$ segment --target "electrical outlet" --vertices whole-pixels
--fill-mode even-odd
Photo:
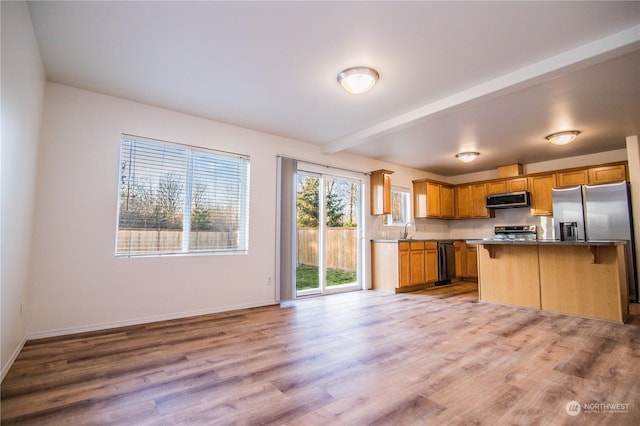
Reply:
[[[21,319],[23,316],[24,305],[21,301],[19,311],[19,318]]]
[[[273,280],[272,277],[268,277],[267,280],[267,285],[271,285],[273,284]]]

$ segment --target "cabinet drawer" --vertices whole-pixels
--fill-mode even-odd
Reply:
[[[410,242],[410,249],[413,250],[424,250],[424,242]]]
[[[399,242],[398,247],[399,251],[408,251],[410,248],[410,243],[408,242]]]

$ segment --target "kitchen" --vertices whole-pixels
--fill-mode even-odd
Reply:
[[[482,189],[482,194],[471,199],[485,208],[472,208],[478,216],[500,221],[491,234],[484,228],[475,231],[475,239],[450,239],[452,234],[435,237],[416,231],[410,237],[405,230],[398,240],[389,232],[382,238],[372,239],[372,288],[398,292],[421,290],[469,279],[479,279],[480,300],[556,311],[623,322],[628,314],[628,302],[637,302],[637,288],[629,204],[627,162],[621,162],[570,168],[525,175],[520,164],[498,167],[498,179],[456,186],[424,179],[413,182],[413,217],[438,217],[461,220],[463,207],[469,201],[465,189],[470,186]],[[580,255],[587,255],[588,264],[576,267],[575,279],[564,275],[563,267],[572,270],[566,257],[558,275],[547,277],[547,290],[541,295],[538,275],[551,269],[538,264],[538,250],[544,251],[541,246],[584,246]],[[621,187],[616,193],[622,197],[619,204],[613,205],[610,200],[594,202],[595,195],[585,196],[585,206],[591,206],[592,214],[587,209],[582,220],[582,196],[579,192],[580,215],[574,211],[565,212],[567,203],[560,196],[584,187],[575,187],[582,184],[592,192]],[[521,250],[510,253],[510,267],[501,262],[498,269],[492,268],[491,263],[501,249],[512,251],[517,244]],[[613,249],[612,269],[602,270],[601,260]],[[570,281],[576,281],[571,289],[564,289],[550,301],[546,296]],[[589,300],[581,307],[566,299],[577,294]],[[534,247],[531,268],[527,269],[527,254],[522,246]],[[611,312],[604,313],[596,305],[600,303],[617,305]],[[450,256],[439,248],[448,242],[452,247]],[[535,280],[529,289],[521,290],[522,281]],[[626,223],[627,231],[620,233],[620,222]],[[372,197],[379,195],[372,183]],[[521,292],[530,293],[530,297],[522,299]],[[603,230],[596,229],[596,223],[605,225]],[[614,213],[624,213],[622,220],[617,218]],[[592,275],[599,278],[602,283],[591,279]],[[592,216],[585,229],[585,219]],[[612,230],[607,223],[616,223]],[[589,298],[587,292],[598,295]],[[609,281],[612,287],[604,290]],[[424,230],[430,226],[428,218]]]

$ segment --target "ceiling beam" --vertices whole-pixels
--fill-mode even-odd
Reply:
[[[322,151],[326,154],[333,154],[361,144],[368,138],[399,127],[408,125],[417,120],[427,118],[473,101],[478,101],[486,99],[530,86],[564,73],[593,65],[636,50],[640,48],[640,24],[628,29],[548,58],[462,91],[438,100],[333,141],[324,146]]]

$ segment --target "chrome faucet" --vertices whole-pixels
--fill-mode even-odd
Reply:
[[[410,221],[406,223],[404,227],[403,239],[407,239],[408,235],[408,227],[409,225],[413,225],[415,229],[415,223],[411,221]]]

